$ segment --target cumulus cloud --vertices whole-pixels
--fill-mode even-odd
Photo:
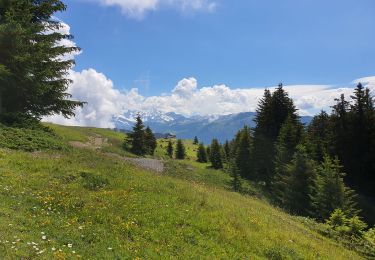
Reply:
[[[170,7],[178,9],[185,12],[198,11],[206,11],[210,12],[214,11],[217,5],[214,1],[208,0],[92,0],[107,6],[116,6],[121,8],[122,13],[131,17],[141,19],[139,18],[143,18],[146,13],[156,10],[163,7]]]
[[[88,69],[81,72],[71,72],[70,76],[73,82],[67,91],[72,94],[74,99],[89,102],[84,108],[76,109],[76,118],[68,119],[57,116],[49,117],[44,120],[57,123],[71,125],[106,127],[113,127],[112,117],[128,110],[143,111],[150,111],[173,112],[188,116],[197,115],[229,114],[242,112],[255,111],[259,100],[263,95],[264,87],[233,89],[225,85],[217,85],[199,88],[196,78],[184,78],[169,92],[159,96],[143,97],[136,88],[123,92],[116,89],[112,81],[103,74],[93,69]],[[329,112],[335,98],[344,93],[347,97],[352,93],[356,83],[361,82],[375,92],[375,76],[356,80],[346,86],[336,87],[328,85],[299,85],[285,86],[286,90],[293,99],[301,115],[314,115],[323,109]]]

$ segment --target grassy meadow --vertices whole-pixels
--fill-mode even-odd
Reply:
[[[361,256],[320,235],[305,224],[300,218],[291,216],[271,206],[261,196],[261,188],[245,182],[245,195],[230,191],[230,178],[225,172],[210,169],[208,164],[195,163],[195,151],[197,147],[189,141],[185,141],[188,158],[183,161],[168,160],[165,154],[166,140],[160,140],[155,156],[164,160],[166,166],[165,173],[161,174],[141,169],[113,154],[131,156],[121,148],[124,134],[102,129],[58,126],[47,124],[54,132],[44,137],[28,140],[38,149],[26,149],[21,145],[16,148],[4,144],[0,150],[0,259],[361,259]],[[72,147],[71,142],[87,143],[98,137],[105,139],[100,149]],[[12,141],[0,139],[0,143],[9,143]],[[36,145],[45,142],[43,146]]]

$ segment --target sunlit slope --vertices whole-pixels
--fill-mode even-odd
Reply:
[[[140,169],[121,159],[96,149],[69,148],[58,151],[47,151],[30,153],[3,149],[0,153],[0,259],[31,258],[38,256],[43,259],[72,259],[76,258],[93,259],[139,258],[144,259],[186,258],[259,259],[361,259],[358,255],[345,249],[305,227],[299,220],[286,214],[255,198],[228,191],[222,184],[228,181],[223,173],[199,168],[190,162],[188,171],[178,169],[180,164],[175,164],[167,171],[180,171],[175,175],[170,172],[158,174]],[[53,127],[63,138],[64,142],[75,140],[87,142],[94,133],[106,138],[120,139],[124,138],[107,130],[79,128]],[[217,174],[219,180],[217,184],[208,177],[209,173]],[[192,176],[182,176],[191,172]]]

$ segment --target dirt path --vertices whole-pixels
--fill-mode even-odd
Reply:
[[[161,160],[145,158],[136,158],[124,157],[117,154],[111,153],[104,153],[108,156],[124,160],[130,162],[139,167],[142,168],[158,172],[158,173],[162,173],[164,170],[164,164]]]
[[[94,136],[90,136],[88,141],[85,143],[78,141],[70,141],[69,144],[74,147],[81,148],[95,149],[99,149],[104,146],[108,145],[108,139],[106,138],[101,137],[101,136],[97,134]]]

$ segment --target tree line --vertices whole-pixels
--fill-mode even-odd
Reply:
[[[246,126],[237,133],[233,140],[220,144],[215,138],[207,149],[200,143],[197,153],[198,162],[211,162],[212,167],[217,169],[226,168],[233,177],[233,188],[240,191],[241,179],[246,179],[263,184],[265,188],[271,196],[273,202],[295,214],[313,217],[319,219],[327,219],[335,209],[340,209],[349,216],[354,216],[359,213],[356,201],[356,191],[371,198],[375,198],[375,115],[374,102],[369,89],[358,84],[348,101],[343,94],[336,99],[330,114],[322,110],[318,115],[314,116],[310,124],[305,127],[302,123],[292,100],[281,84],[273,91],[265,90],[262,98],[259,102],[255,119],[256,126],[252,129]]]

